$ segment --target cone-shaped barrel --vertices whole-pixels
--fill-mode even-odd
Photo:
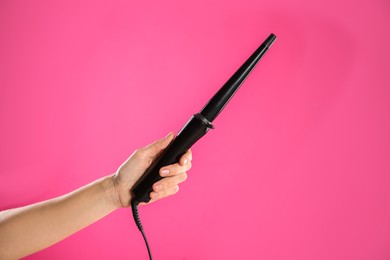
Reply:
[[[220,89],[210,100],[206,105],[201,111],[200,114],[204,116],[210,123],[216,118],[226,105],[255,66],[268,49],[276,39],[276,35],[271,34],[259,47],[246,61],[233,75]]]

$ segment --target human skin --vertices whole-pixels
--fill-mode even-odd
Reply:
[[[43,249],[58,242],[109,214],[117,209],[124,207],[129,207],[132,196],[130,190],[157,156],[163,151],[174,138],[174,134],[170,132],[168,136],[142,148],[136,150],[119,168],[115,173],[101,178],[65,195],[45,201],[23,207],[11,209],[0,212],[0,259],[18,259]],[[192,153],[188,150],[180,159],[178,163],[166,166],[160,169],[160,175],[164,178],[153,184],[153,190],[150,194],[151,198],[150,203],[179,192],[178,184],[186,180],[187,176],[186,172],[191,168]]]

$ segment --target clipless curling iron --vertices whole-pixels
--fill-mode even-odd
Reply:
[[[132,199],[131,204],[135,221],[145,240],[148,250],[150,259],[152,259],[150,251],[138,214],[138,209],[137,205],[141,202],[149,202],[153,184],[163,178],[159,174],[159,170],[164,166],[178,162],[181,156],[196,142],[210,130],[214,128],[212,121],[218,116],[252,70],[268,49],[276,39],[275,35],[271,34],[245,62],[208,102],[201,111],[193,116],[179,132],[176,137],[154,162],[151,165],[132,188]]]

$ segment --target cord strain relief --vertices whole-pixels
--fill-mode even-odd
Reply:
[[[131,202],[131,205],[133,217],[135,222],[137,226],[140,231],[143,231],[143,229],[139,215],[138,210],[138,203],[139,205],[138,201],[137,201],[133,199]]]

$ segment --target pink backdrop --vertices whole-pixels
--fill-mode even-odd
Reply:
[[[24,205],[61,195],[113,172],[137,148],[164,136],[171,130],[177,132],[190,116],[201,108],[208,99],[272,31],[279,38],[215,123],[216,128],[194,146],[193,168],[178,195],[142,208],[140,213],[156,259],[390,259],[390,67],[389,2],[385,0],[345,0],[183,1],[8,1],[0,2],[0,108],[1,130],[0,209]],[[129,210],[122,209],[58,244],[26,259],[148,259],[144,242],[133,221]]]

